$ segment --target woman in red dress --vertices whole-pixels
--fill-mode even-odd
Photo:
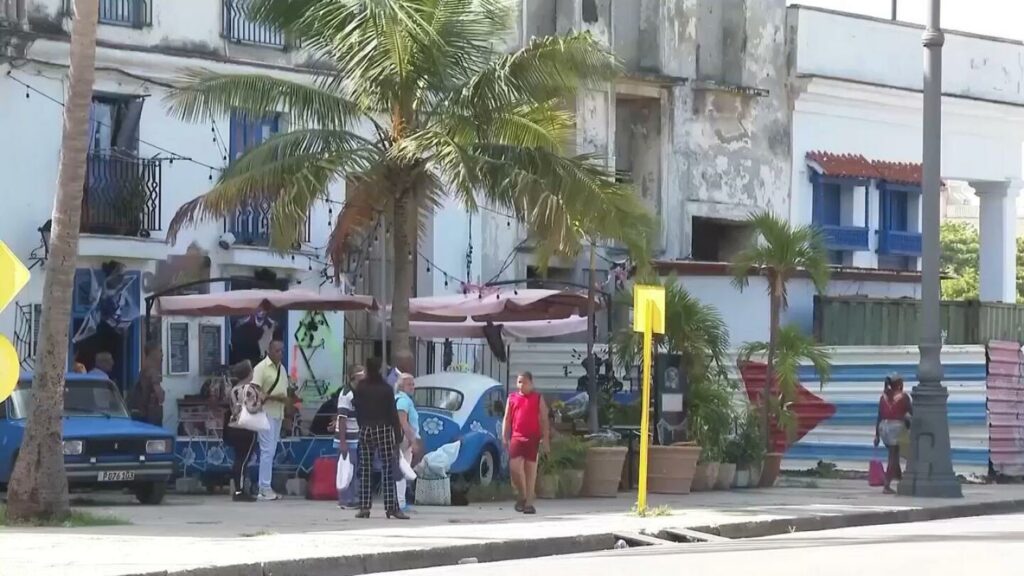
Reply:
[[[537,461],[540,450],[547,451],[549,447],[549,433],[548,410],[541,394],[534,389],[533,378],[531,372],[521,372],[517,378],[517,391],[509,395],[503,423],[503,441],[510,458],[510,474],[513,485],[518,495],[515,510],[527,514],[535,514],[534,502],[537,471]]]
[[[888,450],[888,465],[886,470],[884,492],[888,494],[894,493],[891,484],[893,479],[902,480],[902,474],[900,463],[900,439],[903,433],[909,426],[909,420],[912,413],[911,397],[903,391],[903,379],[897,375],[892,375],[885,378],[884,389],[879,401],[874,444],[877,448],[881,440]]]

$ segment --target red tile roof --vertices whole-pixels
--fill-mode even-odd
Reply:
[[[922,168],[920,163],[905,163],[875,160],[869,160],[862,155],[856,154],[838,154],[822,151],[807,152],[806,160],[813,165],[814,169],[827,176],[846,178],[876,179],[892,183],[912,185],[921,185]]]

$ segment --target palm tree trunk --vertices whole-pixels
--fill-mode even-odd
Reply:
[[[392,359],[396,359],[411,353],[410,346],[409,301],[413,292],[414,270],[415,263],[412,256],[416,229],[414,216],[416,215],[415,197],[410,190],[399,195],[393,206],[393,230],[394,268],[393,293],[391,305]]]
[[[775,273],[769,275],[770,289],[770,329],[766,371],[765,387],[762,393],[762,414],[766,453],[772,452],[773,446],[771,438],[771,431],[768,397],[773,394],[777,338],[780,327],[782,302],[782,291],[781,280]]]
[[[40,332],[40,347],[33,384],[33,407],[28,419],[25,436],[10,482],[8,497],[7,519],[11,522],[39,520],[64,520],[69,514],[68,486],[64,466],[62,438],[63,392],[67,361],[67,349],[73,281],[76,264],[88,145],[88,119],[94,81],[98,0],[75,0],[70,52],[69,86],[64,113],[61,156],[52,220],[51,242],[44,283],[43,313]]]

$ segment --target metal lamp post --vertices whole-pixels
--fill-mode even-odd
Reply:
[[[911,430],[911,454],[907,455],[908,468],[899,486],[899,494],[908,496],[953,498],[963,496],[952,467],[947,405],[948,391],[942,384],[943,370],[941,362],[939,229],[940,225],[941,117],[941,78],[943,35],[940,26],[940,0],[929,0],[927,26],[922,38],[925,51],[924,64],[922,206],[922,239],[923,243],[920,360],[918,371],[918,384],[912,391],[914,412]]]

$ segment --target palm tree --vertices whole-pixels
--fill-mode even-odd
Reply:
[[[39,338],[40,352],[36,361],[32,395],[34,404],[28,418],[24,439],[10,480],[6,518],[8,522],[63,521],[70,512],[62,445],[63,397],[74,271],[76,267],[88,145],[88,125],[95,70],[96,34],[98,15],[98,0],[75,0],[70,50],[69,86],[64,111],[61,156],[52,220],[51,240],[44,284],[43,313]]]
[[[779,389],[778,395],[765,394],[763,408],[768,417],[774,415],[780,426],[791,439],[797,423],[788,406],[796,400],[797,386],[799,382],[799,367],[808,361],[815,369],[819,377],[819,384],[823,387],[831,376],[831,356],[826,349],[818,345],[809,337],[803,334],[797,326],[788,325],[780,328],[776,337],[773,371],[773,378]],[[749,342],[742,347],[738,356],[741,362],[748,362],[753,356],[766,357],[769,352],[769,344],[765,342]],[[770,442],[770,438],[766,438],[766,442]]]
[[[800,271],[806,272],[819,293],[824,292],[828,284],[830,272],[824,242],[817,228],[809,226],[795,226],[767,211],[753,214],[748,220],[748,224],[756,235],[758,241],[735,257],[732,264],[733,284],[741,291],[748,286],[750,274],[755,273],[765,276],[770,302],[770,328],[769,341],[765,344],[755,343],[747,347],[749,353],[762,349],[767,357],[767,367],[763,419],[767,439],[769,400],[767,392],[777,381],[781,387],[786,385],[781,379],[790,375],[787,371],[792,368],[792,382],[795,389],[795,370],[801,359],[810,357],[801,352],[802,348],[795,346],[796,341],[791,339],[786,342],[792,345],[784,359],[779,353],[781,313],[788,307],[788,282]],[[794,332],[786,331],[786,337],[801,335],[794,327]]]
[[[169,228],[170,242],[182,227],[203,220],[230,217],[249,202],[272,202],[271,247],[283,251],[291,247],[313,204],[326,199],[328,186],[341,178],[350,179],[345,203],[328,246],[337,272],[360,235],[370,233],[383,215],[390,223],[395,260],[392,311],[393,349],[397,355],[409,351],[409,302],[412,292],[417,226],[449,194],[473,212],[486,203],[512,214],[526,225],[542,262],[555,253],[573,255],[580,250],[583,230],[592,236],[619,241],[634,250],[645,250],[653,221],[631,189],[615,182],[601,155],[572,153],[576,116],[566,111],[580,89],[602,89],[621,72],[615,58],[586,32],[536,39],[512,54],[499,51],[513,20],[507,0],[253,0],[250,17],[264,24],[278,27],[316,57],[316,81],[311,85],[258,74],[223,75],[191,69],[170,99],[171,109],[188,121],[201,121],[235,112],[257,117],[284,110],[295,130],[272,137],[231,164],[211,191],[180,208]]]
[[[666,291],[665,332],[657,346],[667,352],[681,355],[681,367],[691,380],[703,379],[706,375],[724,376],[729,343],[728,328],[715,306],[704,303],[694,297],[673,278],[663,282]],[[639,363],[642,356],[642,336],[628,327],[616,332],[613,342],[616,359],[620,366],[632,366]],[[632,305],[632,294],[631,290],[621,298],[624,305]]]

